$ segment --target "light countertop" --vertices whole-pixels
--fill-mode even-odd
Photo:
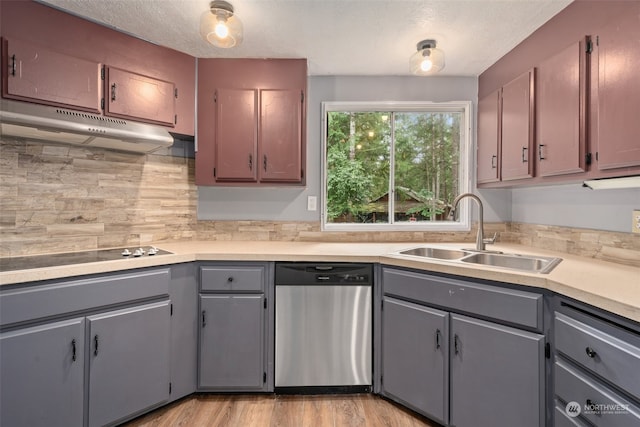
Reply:
[[[299,261],[322,262],[371,262],[495,281],[529,286],[550,290],[635,321],[640,322],[640,268],[561,253],[535,249],[520,245],[504,244],[489,245],[488,249],[511,253],[558,257],[564,260],[548,274],[528,273],[485,266],[472,265],[456,262],[414,258],[393,254],[398,251],[422,245],[411,243],[331,243],[309,242],[227,241],[191,241],[187,242],[159,243],[155,245],[174,254],[168,255],[23,270],[0,272],[0,284],[4,285],[54,279],[195,261]],[[467,248],[474,246],[470,243],[439,243],[432,246],[454,248]]]

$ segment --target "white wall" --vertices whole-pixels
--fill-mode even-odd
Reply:
[[[198,219],[213,220],[275,220],[298,221],[319,221],[321,208],[316,211],[307,211],[307,196],[317,196],[319,202],[321,194],[321,102],[328,101],[432,101],[436,102],[473,100],[475,110],[477,102],[477,77],[412,77],[390,76],[381,77],[359,76],[316,76],[309,78],[307,113],[307,188],[292,187],[251,188],[231,187],[198,187]],[[499,207],[498,211],[503,211],[505,207]]]

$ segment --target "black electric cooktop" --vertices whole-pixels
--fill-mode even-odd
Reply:
[[[137,259],[143,257],[171,254],[171,252],[166,251],[152,247],[144,248],[127,248],[96,250],[78,252],[43,255],[24,256],[18,257],[0,258],[0,271],[8,271],[50,267],[97,262],[124,259]]]

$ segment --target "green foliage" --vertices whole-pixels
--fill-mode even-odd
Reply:
[[[437,215],[444,214],[458,192],[459,149],[461,113],[429,112],[332,112],[328,114],[327,145],[327,207],[329,220],[348,221],[352,223],[355,217],[360,221],[367,220],[365,206],[388,194],[390,187],[404,187],[411,190],[412,195],[402,192],[395,192],[396,200],[413,202],[417,205],[408,209],[403,214],[419,214],[424,218],[435,220]],[[390,149],[394,146],[394,176],[390,178]],[[392,144],[392,123],[394,128],[394,139]]]

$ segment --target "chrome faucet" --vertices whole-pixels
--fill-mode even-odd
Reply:
[[[468,197],[476,201],[479,209],[479,221],[477,234],[476,241],[476,251],[485,251],[485,245],[494,243],[496,239],[497,233],[492,238],[486,239],[484,237],[484,232],[483,228],[484,224],[483,215],[483,205],[481,199],[473,193],[464,193],[457,196],[453,202],[453,214],[455,219],[455,212],[460,201],[464,198]]]

